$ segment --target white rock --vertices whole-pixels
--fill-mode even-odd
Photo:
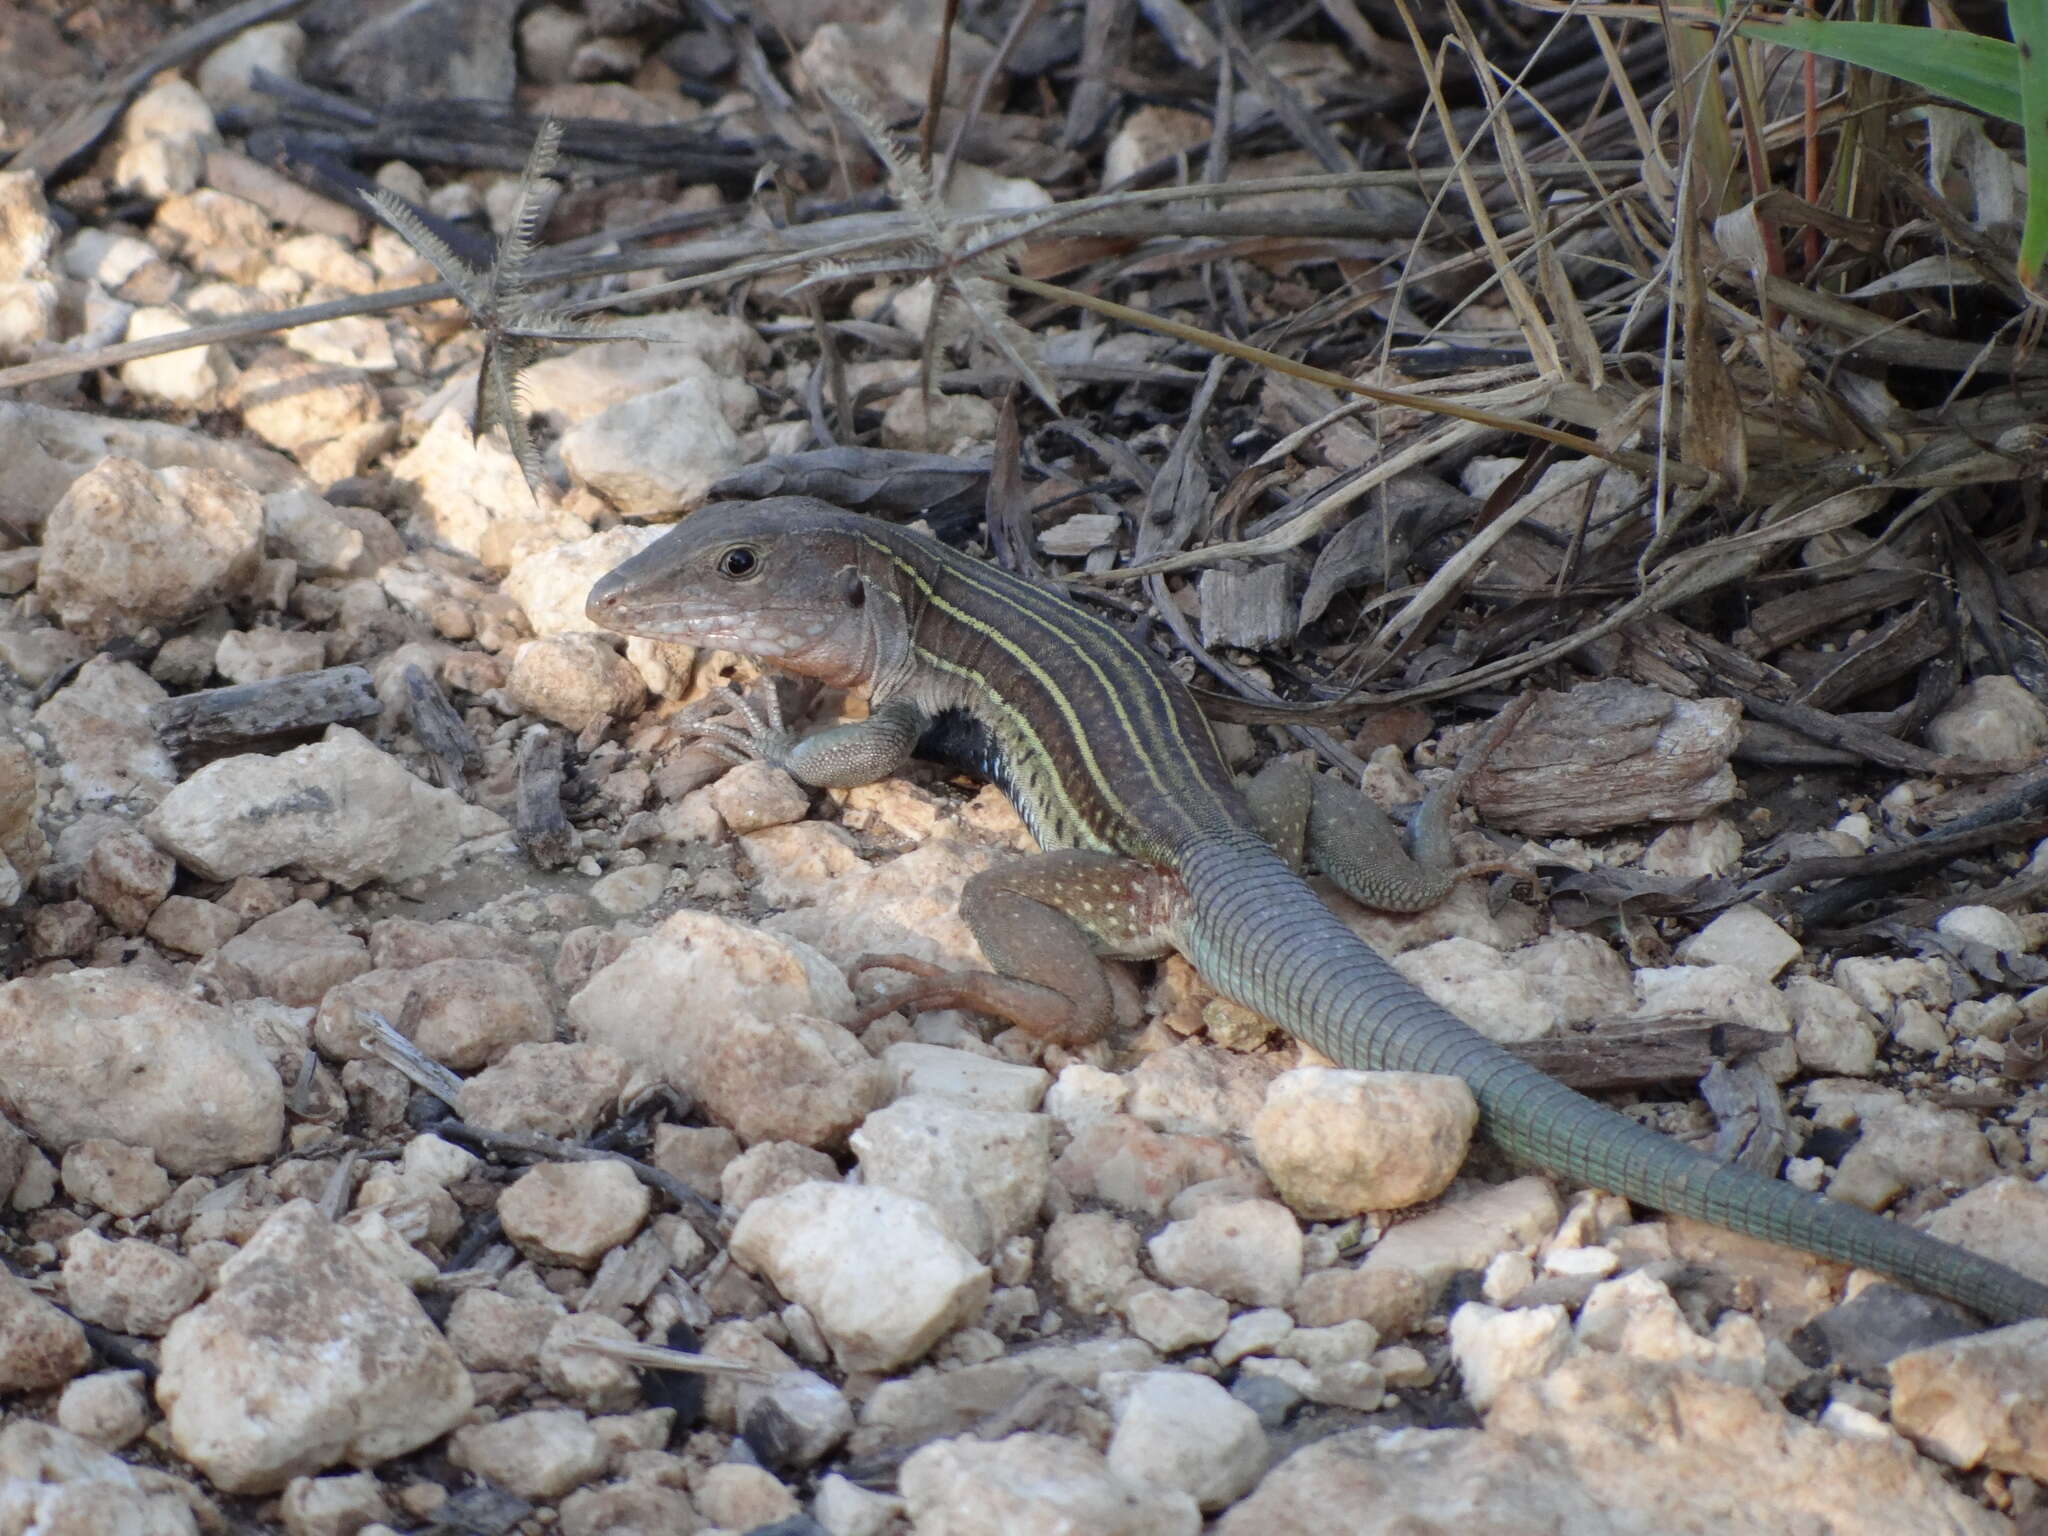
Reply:
[[[1172,1536],[1195,1536],[1202,1524],[1199,1508],[1187,1493],[1151,1485],[1135,1487],[1115,1475],[1102,1455],[1076,1440],[1026,1432],[989,1443],[971,1436],[922,1445],[903,1465],[898,1482],[915,1530],[939,1536]]]
[[[521,376],[529,408],[536,413],[558,417],[570,425],[582,423],[620,404],[654,394],[686,380],[703,385],[716,400],[727,424],[736,432],[744,429],[758,412],[758,396],[744,381],[750,370],[767,362],[767,348],[754,328],[738,318],[699,308],[633,317],[632,328],[660,333],[671,339],[654,345],[628,340],[594,343],[536,363]]]
[[[768,1528],[797,1517],[800,1509],[793,1493],[765,1468],[727,1461],[710,1468],[693,1482],[692,1492],[702,1515],[716,1528],[735,1531]]]
[[[0,1393],[33,1392],[58,1387],[89,1369],[93,1353],[78,1322],[38,1295],[10,1273],[0,1272]]]
[[[50,511],[81,476],[98,470],[109,456],[126,458],[158,471],[175,465],[202,467],[226,473],[262,495],[304,482],[289,460],[254,444],[158,422],[116,419],[100,413],[72,412],[13,402],[0,402],[0,459],[10,471],[0,489],[0,512],[28,531],[41,527]],[[6,211],[6,181],[0,179],[0,212]]]
[[[573,633],[526,641],[514,648],[505,694],[519,710],[565,726],[579,734],[608,720],[631,720],[646,702],[646,689],[639,670],[618,653],[609,640],[591,633]]]
[[[147,400],[190,410],[204,410],[219,404],[235,379],[235,368],[224,347],[214,345],[189,348],[123,363],[119,369],[122,384]],[[131,312],[122,339],[128,342],[144,341],[193,329],[193,322],[178,308],[167,306],[146,306]]]
[[[338,317],[292,328],[282,333],[281,339],[287,347],[323,365],[365,373],[388,372],[398,367],[399,358],[391,325],[372,316]]]
[[[101,639],[133,634],[152,624],[180,622],[244,592],[257,575],[262,554],[263,512],[261,500],[248,486],[216,471],[175,467],[153,470],[129,458],[110,457],[76,479],[48,514],[37,586],[67,628]]]
[[[22,1417],[0,1429],[0,1487],[4,1492],[9,1529],[39,1536],[200,1536],[199,1512],[207,1513],[211,1530],[219,1513],[189,1482],[154,1469],[125,1462],[75,1433]]]
[[[88,1228],[74,1235],[66,1246],[63,1270],[66,1298],[73,1313],[81,1319],[118,1332],[151,1336],[161,1335],[203,1295],[207,1276],[186,1258],[142,1239],[125,1238],[111,1243]]]
[[[145,824],[151,837],[188,867],[210,879],[223,880],[300,868],[351,890],[372,880],[399,881],[440,868],[475,839],[500,837],[509,829],[502,818],[448,790],[428,785],[353,730],[332,726],[323,741],[274,755],[246,754],[209,763],[169,794]]]
[[[621,1162],[610,1161],[536,1164],[503,1192],[497,1206],[507,1237],[536,1262],[593,1269],[608,1251],[631,1241],[651,1210],[651,1193]]]
[[[276,346],[253,357],[234,382],[233,403],[239,407],[244,425],[263,440],[293,455],[322,483],[362,472],[365,461],[395,443],[399,423],[385,415],[379,395],[369,380],[350,368],[321,364],[290,349]],[[396,559],[403,552],[394,529],[385,540],[385,559]],[[383,520],[370,513],[365,521],[373,526]]]
[[[555,1323],[564,1315],[560,1303],[550,1295],[543,1300],[511,1296],[495,1290],[473,1289],[459,1293],[449,1313],[446,1327],[447,1339],[465,1365],[475,1371],[513,1371],[531,1374],[538,1371],[540,1350]]]
[[[1514,1043],[1543,1038],[1559,1029],[1564,1020],[1550,999],[1496,949],[1470,938],[1451,937],[1395,957],[1393,965],[1408,980],[1433,999],[1500,1043]]]
[[[889,1075],[835,1019],[850,1016],[854,1003],[841,972],[808,946],[706,913],[685,911],[667,920],[652,934],[634,941],[571,999],[567,1012],[581,1039],[603,1045],[697,1097],[717,1120],[734,1128],[744,1141],[796,1140],[811,1144],[836,1143],[890,1097]],[[691,1007],[679,1017],[671,1000],[689,996]]]
[[[1045,1095],[1044,1111],[1069,1128],[1086,1121],[1105,1118],[1121,1112],[1129,1087],[1122,1075],[1076,1062],[1066,1065]]]
[[[1794,1043],[1801,1066],[1811,1072],[1854,1077],[1869,1075],[1875,1070],[1879,1037],[1876,1020],[1842,989],[1811,977],[1794,977],[1784,985],[1783,993],[1793,1021]]]
[[[1340,1219],[1367,1211],[1397,1209],[1430,1200],[1446,1188],[1464,1161],[1479,1113],[1468,1086],[1458,1078],[1426,1074],[1301,1068],[1273,1079],[1251,1132],[1260,1164],[1289,1206],[1306,1220]]]
[[[1206,1292],[1186,1287],[1171,1289],[1148,1285],[1125,1295],[1120,1306],[1132,1333],[1166,1355],[1221,1339],[1231,1322],[1230,1307],[1227,1301]]]
[[[1276,1348],[1276,1355],[1307,1367],[1308,1375],[1299,1388],[1310,1401],[1369,1413],[1381,1407],[1385,1395],[1386,1379],[1374,1356],[1379,1336],[1370,1323],[1355,1319],[1330,1327],[1294,1329]]]
[[[1553,932],[1515,950],[1506,957],[1509,967],[1520,976],[1565,1026],[1626,1014],[1634,1004],[1633,969],[1613,948],[1588,932]]]
[[[1743,850],[1741,835],[1725,817],[1714,816],[1665,828],[1648,846],[1641,861],[1645,871],[1652,874],[1685,878],[1713,877],[1728,874],[1738,867]]]
[[[62,1429],[113,1451],[127,1445],[142,1434],[149,1424],[149,1406],[140,1370],[100,1372],[73,1380],[64,1390],[57,1407],[57,1422]]]
[[[1029,1111],[1037,1109],[1053,1079],[1041,1068],[1000,1061],[956,1048],[905,1041],[890,1045],[883,1053],[883,1062],[892,1074],[898,1095],[935,1095],[986,1109]]]
[[[1711,1337],[1697,1334],[1664,1284],[1641,1270],[1596,1285],[1582,1308],[1574,1334],[1578,1344],[1644,1359],[1684,1364],[1738,1384],[1756,1387],[1764,1385],[1767,1347],[1763,1332],[1745,1313],[1725,1312]]]
[[[456,1465],[503,1486],[519,1497],[532,1500],[553,1500],[600,1475],[607,1460],[606,1446],[586,1415],[571,1409],[552,1409],[517,1414],[490,1424],[464,1426],[450,1438],[449,1459]]]
[[[1565,1359],[1575,1346],[1569,1316],[1562,1307],[1554,1305],[1505,1312],[1475,1301],[1459,1307],[1450,1320],[1451,1353],[1461,1372],[1467,1399],[1481,1412],[1490,1408],[1508,1382],[1546,1375]]]
[[[2032,946],[2026,931],[2012,915],[1996,908],[1980,905],[1967,905],[1949,909],[1936,923],[1937,931],[1950,939],[1981,944],[2001,954],[2023,954]]]
[[[871,1113],[850,1139],[866,1185],[914,1194],[930,1204],[954,1239],[985,1262],[1004,1239],[1026,1230],[1035,1221],[1049,1181],[1051,1122],[1047,1116],[975,1109],[935,1095],[910,1095]]]
[[[471,1176],[481,1168],[481,1160],[467,1150],[431,1133],[422,1133],[408,1141],[400,1158],[400,1167],[409,1176],[425,1179],[443,1186],[453,1185]]]
[[[402,543],[394,530],[387,529],[390,539],[373,548],[358,522],[307,488],[272,493],[262,498],[267,548],[275,555],[295,561],[304,576],[371,576],[379,564],[402,553]]]
[[[1918,1224],[1928,1234],[1993,1259],[2048,1284],[2048,1188],[2030,1179],[2007,1176],[1989,1180],[1921,1219]]]
[[[278,1504],[286,1536],[351,1536],[355,1533],[369,1531],[396,1518],[375,1474],[367,1472],[312,1478],[296,1478],[288,1483]]]
[[[735,1258],[766,1275],[785,1296],[803,1305],[814,1318],[844,1370],[894,1370],[919,1358],[944,1334],[978,1316],[991,1291],[991,1272],[948,1235],[933,1210],[921,1201],[898,1192],[813,1182],[750,1203],[734,1231],[730,1248]]]
[[[205,152],[220,142],[213,114],[204,97],[190,84],[174,75],[163,79],[135,100],[123,116],[116,145],[113,178],[116,186],[155,201],[194,191],[203,177]]]
[[[75,677],[37,710],[34,719],[58,755],[60,778],[85,808],[101,808],[124,800],[154,806],[177,781],[177,768],[149,724],[149,710],[169,697],[164,690],[136,666],[101,653],[88,660]]]
[[[1300,1225],[1286,1207],[1268,1200],[1228,1200],[1205,1206],[1188,1219],[1171,1223],[1147,1244],[1154,1272],[1168,1285],[1194,1287],[1255,1306],[1284,1306],[1301,1279],[1303,1248]]]
[[[1296,1330],[1293,1318],[1286,1310],[1278,1308],[1256,1308],[1236,1315],[1215,1342],[1210,1356],[1221,1366],[1231,1366],[1251,1355],[1272,1353]]]
[[[1925,1188],[1969,1189],[1988,1180],[1996,1173],[1989,1147],[1975,1114],[1910,1103],[1892,1103],[1864,1116],[1861,1136],[1842,1158],[1829,1192],[1832,1197],[1873,1210],[1881,1210],[1908,1189]]]
[[[550,486],[541,485],[539,505],[498,432],[473,441],[465,406],[452,405],[436,417],[416,446],[392,464],[393,477],[414,487],[419,495],[424,529],[434,541],[470,555],[495,570],[506,570],[530,553],[588,536],[589,527],[561,507]]]
[[[561,442],[562,461],[576,479],[601,494],[627,516],[672,518],[700,503],[712,485],[745,462],[738,436],[727,422],[717,388],[702,380],[688,377],[671,386],[620,403],[566,431]]]
[[[1801,945],[1758,906],[1746,903],[1728,909],[1677,948],[1676,957],[1685,963],[1703,966],[1729,965],[1769,982],[1801,956]]]
[[[1959,692],[1953,701],[1930,721],[1925,732],[1929,744],[1944,754],[1982,761],[2039,758],[2048,748],[2048,711],[2015,677],[2004,675],[1978,677]]]
[[[1145,1284],[1137,1262],[1138,1232],[1134,1226],[1105,1211],[1078,1211],[1059,1214],[1047,1229],[1042,1244],[1044,1268],[1060,1305],[1083,1316],[1098,1316],[1119,1307],[1124,1299]]]
[[[1733,1018],[1762,1029],[1789,1034],[1792,1026],[1788,1008],[1779,993],[1752,971],[1727,964],[1704,966],[1677,966],[1636,971],[1636,984],[1640,1000],[1639,1013],[1646,1016],[1668,1013],[1697,1012],[1713,1017]]]
[[[597,628],[584,612],[591,587],[601,577],[663,536],[665,528],[620,525],[575,541],[529,553],[511,567],[500,590],[520,603],[536,636],[578,633]]]
[[[231,684],[248,684],[319,670],[326,665],[326,649],[324,639],[317,633],[271,629],[229,631],[221,637],[215,655],[215,670]]]
[[[1158,1370],[1127,1377],[1105,1376],[1101,1388],[1113,1404],[1117,1426],[1106,1455],[1111,1471],[1128,1484],[1156,1483],[1187,1492],[1205,1510],[1221,1509],[1249,1491],[1266,1469],[1272,1454],[1256,1413],[1209,1378],[1181,1370]]]
[[[0,283],[50,276],[49,262],[62,236],[58,225],[50,216],[38,173],[28,170],[0,172]]]
[[[175,1448],[226,1492],[275,1492],[291,1478],[347,1461],[366,1467],[418,1449],[462,1421],[473,1404],[469,1375],[406,1289],[383,1272],[350,1234],[328,1222],[307,1202],[297,1200],[269,1217],[244,1247],[220,1269],[212,1297],[174,1323],[163,1344],[157,1392]]]
[[[811,1512],[813,1518],[831,1536],[886,1536],[905,1515],[906,1505],[902,1498],[865,1489],[834,1472],[819,1480]]]
[[[1893,1384],[1892,1423],[1926,1452],[1965,1471],[1982,1465],[2037,1479],[2048,1475],[2048,1450],[2040,1426],[2040,1384],[2048,1367],[2048,1321],[2035,1320],[1981,1334],[1954,1339],[1896,1356],[1889,1364]]]
[[[1383,1536],[1402,1528],[1619,1536],[1679,1529],[1716,1533],[1855,1532],[1860,1536],[2002,1536],[2009,1525],[1904,1445],[1846,1438],[1787,1414],[1772,1396],[1679,1368],[1591,1353],[1567,1361],[1547,1376],[1509,1385],[1487,1418],[1487,1429],[1387,1433],[1375,1428],[1319,1440],[1273,1471],[1255,1493],[1221,1518],[1214,1536],[1253,1536],[1326,1527],[1332,1511],[1388,1511],[1387,1517],[1351,1527]]]
[[[1483,1270],[1497,1253],[1510,1249],[1532,1249],[1556,1228],[1560,1213],[1556,1195],[1546,1180],[1526,1176],[1503,1185],[1483,1187],[1446,1200],[1440,1207],[1390,1229],[1364,1258],[1362,1270],[1396,1269],[1411,1272],[1433,1293],[1460,1270]]]
[[[246,111],[275,114],[277,99],[260,91],[253,82],[258,68],[285,80],[296,80],[305,42],[304,31],[293,21],[280,21],[248,28],[208,54],[196,71],[199,91],[215,111],[231,106]]]
[[[211,1173],[265,1159],[276,1151],[283,1133],[283,1091],[276,1073],[247,1031],[224,1010],[129,971],[87,969],[0,985],[0,1108],[44,1143],[58,1150],[95,1137],[148,1148],[163,1167],[176,1174]]]

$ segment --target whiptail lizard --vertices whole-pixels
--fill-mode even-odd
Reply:
[[[1513,1156],[1653,1207],[1884,1273],[2003,1322],[2048,1314],[2048,1287],[1986,1259],[1871,1213],[1711,1159],[1594,1102],[1528,1066],[1427,998],[1345,927],[1265,839],[1192,697],[1158,661],[1107,623],[1039,586],[911,532],[804,497],[707,506],[601,580],[588,598],[588,616],[614,631],[742,651],[788,672],[870,690],[870,718],[796,739],[774,718],[710,730],[816,786],[855,786],[888,776],[916,752],[984,773],[1005,788],[1046,852],[970,880],[961,906],[996,973],[927,974],[918,999],[980,1009],[1060,1041],[1081,1042],[1109,1025],[1112,999],[1097,956],[1150,957],[1177,949],[1220,991],[1271,1019],[1345,1067],[1453,1074],[1471,1086],[1486,1134]],[[1400,905],[1407,883],[1331,816],[1313,816],[1308,839],[1326,873],[1371,903]]]

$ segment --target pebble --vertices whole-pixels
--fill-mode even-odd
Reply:
[[[123,1333],[159,1337],[204,1294],[208,1277],[184,1256],[137,1237],[109,1241],[88,1228],[75,1234],[66,1246],[62,1271],[68,1307],[82,1320]]]
[[[1112,1403],[1116,1427],[1106,1454],[1110,1471],[1130,1485],[1159,1484],[1186,1492],[1204,1510],[1222,1509],[1250,1490],[1265,1471],[1272,1454],[1256,1411],[1233,1398],[1218,1382],[1185,1371],[1161,1370],[1128,1375],[1105,1375],[1101,1390]]]
[[[156,471],[132,459],[109,456],[78,477],[51,510],[44,524],[37,588],[67,629],[100,641],[137,633],[148,625],[177,623],[244,592],[254,580],[262,557],[263,511],[260,497],[249,486],[218,471],[171,466]]]
[[[505,1190],[496,1205],[508,1239],[537,1262],[592,1270],[608,1251],[629,1242],[651,1212],[651,1193],[622,1162],[606,1161],[536,1164]]]
[[[38,1295],[11,1274],[0,1272],[0,1393],[34,1392],[61,1386],[88,1370],[93,1353],[78,1322]]]
[[[1283,1206],[1267,1200],[1228,1200],[1204,1207],[1187,1220],[1172,1222],[1146,1245],[1154,1272],[1169,1286],[1189,1286],[1254,1306],[1284,1306],[1302,1278],[1303,1233],[1293,1215]]]
[[[227,880],[296,866],[351,890],[372,880],[403,881],[443,867],[471,842],[505,837],[508,825],[498,814],[422,781],[356,731],[334,726],[323,741],[275,754],[243,754],[209,763],[171,791],[144,824],[151,838],[206,879]]]
[[[1002,1240],[1025,1231],[1036,1219],[1050,1179],[1052,1121],[1044,1115],[978,1109],[935,1095],[911,1094],[870,1113],[849,1139],[866,1184],[916,1195],[931,1205],[950,1234],[979,1259],[988,1260]]]
[[[1300,1068],[1272,1080],[1250,1134],[1261,1166],[1291,1210],[1306,1220],[1340,1219],[1372,1210],[1395,1210],[1432,1199],[1447,1187],[1464,1161],[1479,1115],[1469,1088],[1461,1079],[1434,1074],[1348,1071],[1331,1068]]]
[[[225,1492],[266,1493],[341,1462],[371,1466],[428,1444],[464,1420],[473,1403],[470,1376],[405,1287],[384,1272],[355,1238],[327,1221],[306,1201],[294,1201],[268,1217],[244,1247],[220,1268],[212,1295],[174,1322],[163,1343],[157,1393],[173,1446]]]
[[[530,1500],[554,1500],[600,1475],[607,1459],[604,1443],[584,1413],[570,1409],[545,1409],[511,1415],[492,1423],[460,1427],[449,1439],[448,1458],[454,1464]]]
[[[0,984],[0,1075],[10,1112],[38,1141],[59,1150],[96,1138],[146,1150],[172,1174],[211,1173],[262,1161],[278,1150],[284,1131],[283,1091],[275,1070],[230,1013],[132,971],[87,969]]]
[[[810,1182],[749,1204],[732,1235],[732,1256],[769,1279],[787,1297],[802,1304],[815,1319],[843,1370],[895,1370],[923,1356],[945,1333],[978,1317],[991,1292],[991,1273],[946,1232],[935,1211],[921,1200],[893,1191]]]

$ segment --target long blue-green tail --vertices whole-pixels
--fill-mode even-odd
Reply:
[[[1427,998],[1341,923],[1266,847],[1247,836],[1216,840],[1187,851],[1179,870],[1191,896],[1187,956],[1222,991],[1282,1025],[1339,1063],[1353,1068],[1441,1073],[1464,1078],[1477,1098],[1485,1134],[1515,1157],[1649,1206],[1880,1272],[2003,1323],[2048,1315],[2048,1287],[1992,1261],[1882,1217],[1709,1158],[1584,1097],[1518,1059]]]

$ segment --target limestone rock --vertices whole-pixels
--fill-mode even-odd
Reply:
[[[174,1446],[223,1490],[239,1493],[271,1493],[297,1477],[344,1462],[370,1467],[423,1446],[465,1419],[473,1402],[469,1375],[405,1287],[385,1273],[355,1238],[327,1221],[308,1202],[296,1201],[269,1217],[245,1246],[221,1267],[212,1296],[174,1323],[163,1344],[157,1392]]]

